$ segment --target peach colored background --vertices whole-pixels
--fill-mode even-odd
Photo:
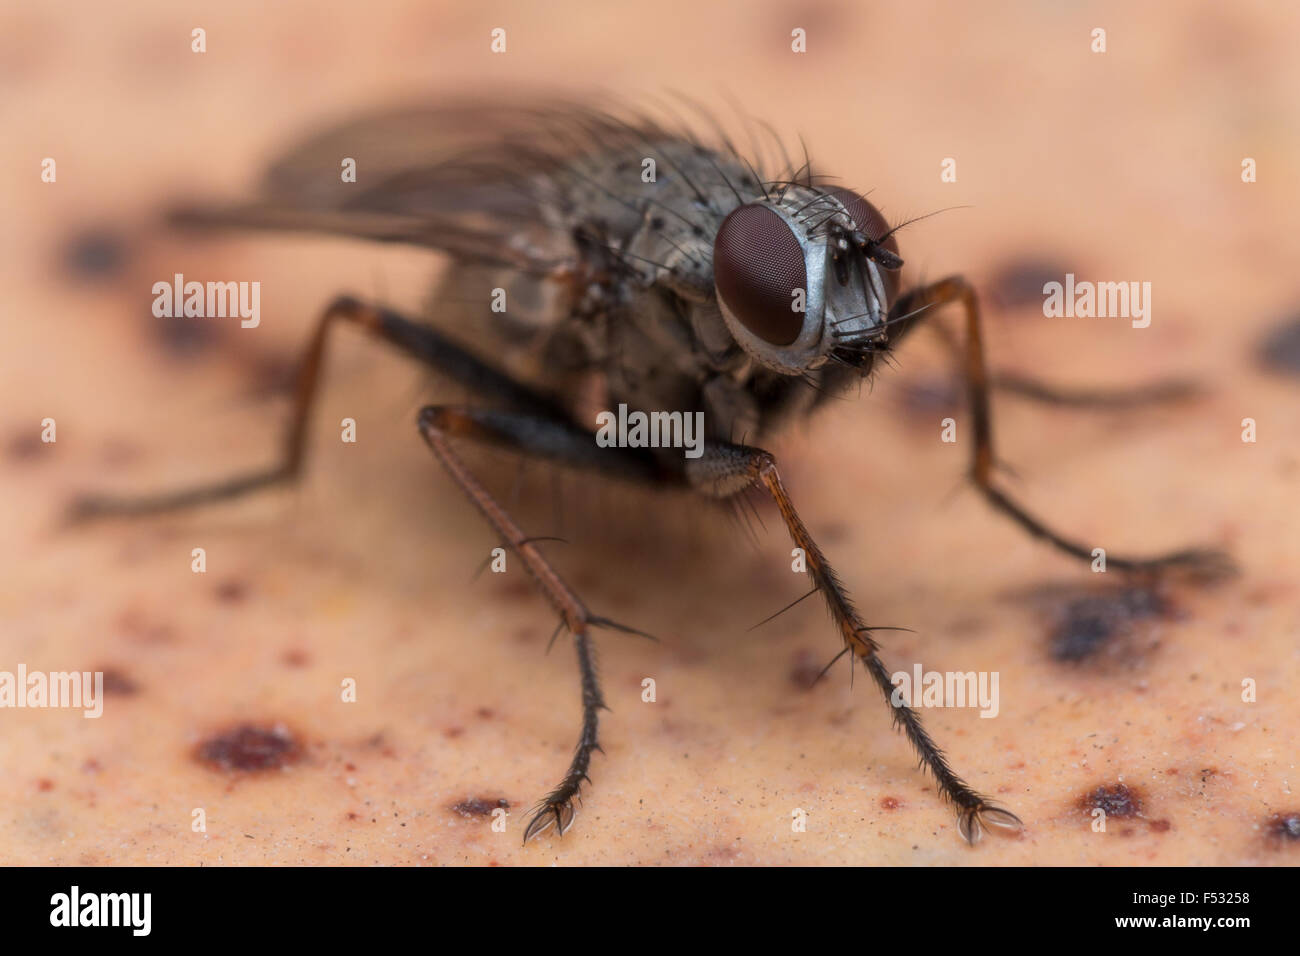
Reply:
[[[0,356],[0,669],[110,668],[132,684],[93,722],[64,711],[0,711],[0,863],[687,863],[1058,864],[1294,863],[1300,850],[1265,833],[1271,814],[1300,810],[1296,761],[1299,383],[1257,372],[1253,342],[1297,306],[1297,13],[1272,3],[952,4],[844,3],[374,3],[8,3],[0,14]],[[237,194],[284,141],[318,121],[408,95],[547,87],[640,96],[678,89],[726,111],[729,95],[791,137],[802,132],[819,167],[867,189],[892,219],[967,204],[907,229],[901,243],[912,277],[965,271],[984,287],[1004,264],[1035,255],[1095,278],[1152,282],[1155,320],[1140,332],[1121,320],[1057,320],[989,306],[992,362],[1074,384],[1117,384],[1192,373],[1213,389],[1196,408],[1095,416],[997,402],[999,441],[1028,504],[1068,531],[1122,551],[1211,542],[1231,548],[1244,574],[1219,588],[1171,587],[1178,614],[1141,623],[1113,660],[1067,668],[1047,655],[1050,609],[1096,577],[1028,540],[959,486],[966,449],[937,442],[939,410],[910,412],[903,386],[942,382],[942,352],[918,341],[861,401],[840,403],[777,445],[792,493],[871,622],[916,629],[883,635],[890,665],[1001,672],[1001,715],[932,710],[927,721],[960,770],[1025,818],[1024,836],[967,849],[872,689],[839,671],[812,692],[792,679],[837,650],[826,615],[810,601],[759,631],[746,628],[801,592],[774,520],[754,548],[720,521],[694,534],[698,507],[602,490],[564,478],[565,530],[557,533],[544,471],[525,482],[525,526],[572,540],[551,550],[597,611],[659,634],[661,643],[600,636],[609,713],[587,803],[572,834],[520,847],[521,812],[559,779],[577,731],[577,686],[568,647],[543,655],[551,612],[516,576],[469,578],[494,541],[415,438],[414,409],[438,393],[421,371],[344,331],[336,341],[304,486],[187,516],[64,530],[57,517],[77,490],[163,488],[269,460],[288,406],[257,388],[290,360],[323,303],[343,288],[415,309],[439,265],[434,257],[331,240],[235,237],[199,243],[165,233],[154,217],[168,198]],[[151,283],[173,274],[262,281],[262,328],[227,329],[189,359],[161,350],[149,316]],[[302,758],[287,769],[235,776],[197,763],[193,750],[207,736],[243,722],[291,728]],[[73,281],[59,261],[73,233],[107,222],[127,238],[122,275],[104,282]],[[1123,783],[1143,793],[1143,816],[1094,834],[1077,802],[1095,788]],[[508,833],[451,808],[474,799],[511,805]],[[332,440],[342,416],[362,423],[358,446]],[[31,445],[45,416],[58,420],[57,445]],[[493,26],[508,28],[508,54],[488,54]],[[1259,183],[1240,183],[1242,156],[1259,160]],[[337,702],[342,678],[358,680],[359,703]],[[808,30],[808,54],[788,52],[792,27]],[[1108,29],[1109,52],[1088,52],[1092,27]],[[58,159],[58,184],[38,181],[43,156]],[[189,52],[194,25],[208,29],[208,53]],[[958,183],[939,182],[940,160],[958,159]],[[188,570],[195,546],[208,549],[208,574]],[[809,832],[791,834],[792,808],[809,811]],[[1245,416],[1259,421],[1258,444],[1238,439]],[[639,701],[644,676],[658,681],[658,703]],[[190,832],[192,808],[206,808],[207,833]],[[1239,700],[1245,677],[1259,682],[1258,703]],[[1022,595],[1047,586],[1047,610]]]

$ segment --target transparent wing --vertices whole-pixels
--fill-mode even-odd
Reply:
[[[263,180],[262,199],[243,205],[190,207],[176,210],[171,219],[186,226],[319,232],[436,249],[465,260],[517,269],[536,275],[551,275],[573,261],[573,243],[565,218],[577,158],[598,151],[614,150],[666,136],[659,126],[641,116],[627,121],[576,103],[555,100],[523,107],[474,102],[409,106],[368,114],[308,136],[274,161]],[[343,181],[344,160],[355,161],[356,182]]]

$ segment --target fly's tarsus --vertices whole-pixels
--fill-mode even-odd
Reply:
[[[958,815],[958,828],[961,835],[971,846],[977,845],[981,840],[985,831],[991,829],[998,829],[1009,833],[1021,831],[1023,823],[1016,815],[1005,809],[979,798],[979,805],[961,808]]]
[[[578,798],[576,791],[574,796],[557,798],[553,795],[548,797],[535,807],[532,814],[528,819],[528,826],[524,831],[524,844],[554,827],[556,834],[563,836],[569,829],[577,817],[577,811],[572,801]]]
[[[604,752],[598,740],[599,711],[607,708],[600,690],[593,652],[586,626],[573,633],[581,678],[583,717],[581,733],[566,775],[559,785],[538,804],[531,814],[523,836],[524,844],[553,827],[561,837],[572,826],[577,812],[575,802],[581,803],[581,788],[584,782],[592,783],[588,773],[592,752]]]

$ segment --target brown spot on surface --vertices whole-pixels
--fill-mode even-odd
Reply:
[[[955,375],[942,376],[913,377],[900,385],[901,410],[911,418],[932,422],[937,426],[940,418],[962,410],[965,406],[965,396],[961,383]]]
[[[710,847],[706,853],[704,865],[712,865],[707,861],[712,860],[733,861],[739,858],[740,854],[740,848],[734,845],[734,843],[721,844]]]
[[[243,601],[249,593],[249,587],[244,581],[229,579],[218,584],[213,592],[219,601],[230,603],[237,603]]]
[[[1276,842],[1295,843],[1300,843],[1300,812],[1288,812],[1271,816],[1266,825],[1266,831]]]
[[[97,668],[103,673],[103,691],[105,695],[132,696],[139,692],[139,685],[119,669],[110,667]]]
[[[1137,622],[1172,615],[1172,606],[1161,594],[1148,587],[1126,587],[1119,590],[1074,597],[1057,615],[1055,623],[1048,635],[1049,653],[1053,660],[1065,664],[1078,664],[1098,661],[1113,657],[1125,658],[1129,664],[1139,655],[1134,645]]]
[[[9,438],[5,446],[5,455],[11,461],[25,461],[37,457],[41,450],[47,443],[41,441],[39,433],[34,430],[25,429]]]
[[[215,344],[222,334],[220,324],[206,319],[180,316],[160,317],[150,314],[146,317],[154,341],[169,358],[192,359],[207,351]],[[173,304],[174,310],[178,304]]]
[[[502,599],[512,601],[522,601],[534,597],[534,585],[528,575],[511,575],[508,573],[491,575],[497,579],[494,593]]]
[[[79,280],[100,281],[112,278],[121,274],[129,257],[129,247],[125,237],[108,226],[94,226],[72,234],[65,241],[59,255],[62,268],[68,275]]]
[[[170,624],[158,622],[147,617],[141,609],[133,606],[123,611],[117,618],[116,625],[128,639],[134,642],[148,644],[158,643],[163,644],[175,641],[175,630]]]
[[[1142,816],[1142,800],[1139,792],[1125,784],[1121,783],[1112,786],[1102,785],[1082,796],[1078,802],[1079,808],[1089,815],[1095,809],[1102,809],[1108,818],[1133,818]]]
[[[391,744],[387,741],[382,731],[376,733],[366,740],[364,744],[366,748],[378,751],[380,755],[387,758],[391,758],[395,757],[395,751]]]
[[[119,468],[141,459],[141,449],[137,444],[121,438],[108,438],[103,444],[99,453],[100,459],[107,468]]]
[[[808,690],[814,687],[825,665],[819,665],[811,651],[807,649],[801,649],[794,654],[792,664],[787,676],[791,684],[802,690]]]
[[[509,802],[504,798],[495,798],[472,797],[459,802],[451,806],[449,810],[467,818],[482,817],[490,816],[493,810],[498,808],[509,809]]]
[[[476,710],[476,716],[486,720],[494,718],[495,714],[491,708],[481,707]]]
[[[447,727],[443,731],[443,735],[448,739],[454,739],[464,735],[464,728],[457,725]]]
[[[1300,316],[1286,320],[1267,333],[1257,346],[1256,357],[1261,368],[1271,373],[1300,379]]]
[[[296,762],[302,755],[302,747],[284,725],[277,724],[269,728],[246,724],[215,735],[200,743],[196,751],[197,759],[215,769],[227,772],[237,771],[254,772],[282,768]]]
[[[297,356],[285,353],[277,354],[269,354],[257,353],[247,365],[249,383],[255,398],[269,398],[292,392],[296,382],[299,361]]]
[[[296,648],[287,649],[282,655],[281,660],[286,667],[295,668],[302,668],[307,666],[310,661],[309,655],[303,650]]]
[[[1066,273],[1076,270],[1061,263],[1045,259],[1025,257],[1012,260],[999,268],[991,277],[986,287],[990,303],[998,309],[1011,310],[1037,304],[1041,306],[1047,296],[1042,289],[1049,282],[1064,282]]]

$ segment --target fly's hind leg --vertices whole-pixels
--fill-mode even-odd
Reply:
[[[369,305],[349,296],[337,297],[320,317],[297,372],[293,411],[280,460],[274,465],[214,482],[175,491],[131,497],[84,495],[74,502],[71,511],[74,520],[116,515],[145,515],[173,511],[233,499],[254,491],[296,481],[303,465],[310,414],[316,398],[329,333],[339,321],[364,328],[380,340],[439,370],[445,377],[507,405],[558,414],[550,399],[525,387],[433,329],[385,308]]]
[[[783,484],[774,457],[763,449],[728,443],[707,444],[700,458],[685,461],[684,480],[698,491],[714,498],[730,498],[754,486],[762,489],[774,500],[792,541],[804,552],[808,569],[837,626],[846,649],[853,652],[891,706],[894,724],[904,732],[923,765],[936,780],[941,794],[957,808],[959,833],[972,845],[979,841],[985,829],[1020,830],[1020,819],[977,792],[952,769],[944,753],[927,732],[918,713],[904,702],[893,703],[895,688],[888,669],[879,656],[879,646],[871,635],[873,629],[863,622],[836,573],[801,520]]]
[[[1060,534],[1027,510],[997,485],[993,478],[994,456],[990,402],[991,379],[985,364],[978,299],[972,285],[961,276],[951,276],[903,295],[890,312],[899,316],[891,319],[899,331],[890,337],[897,339],[945,305],[955,303],[962,305],[965,317],[966,339],[963,357],[963,372],[968,387],[974,437],[970,477],[989,503],[1033,536],[1045,540],[1060,551],[1084,561],[1093,561],[1093,549]],[[1223,552],[1211,549],[1189,548],[1147,558],[1107,555],[1107,566],[1130,571],[1153,572],[1171,568],[1182,568],[1213,575],[1231,569],[1231,561]],[[1032,389],[1022,380],[1020,390],[1022,394],[1037,392],[1036,397],[1049,401],[1062,396],[1035,382]]]
[[[433,406],[424,408],[419,415],[419,430],[436,458],[506,544],[517,555],[572,636],[579,666],[582,704],[581,729],[572,760],[561,782],[535,808],[524,831],[524,842],[554,827],[561,836],[572,826],[583,783],[591,781],[588,774],[592,753],[601,749],[598,739],[599,713],[606,706],[600,690],[590,632],[596,626],[640,633],[591,614],[580,598],[470,470],[453,450],[451,439],[457,438],[500,446],[522,453],[633,480],[657,481],[660,477],[655,458],[628,450],[599,448],[594,435],[562,420],[517,413],[461,407]]]

